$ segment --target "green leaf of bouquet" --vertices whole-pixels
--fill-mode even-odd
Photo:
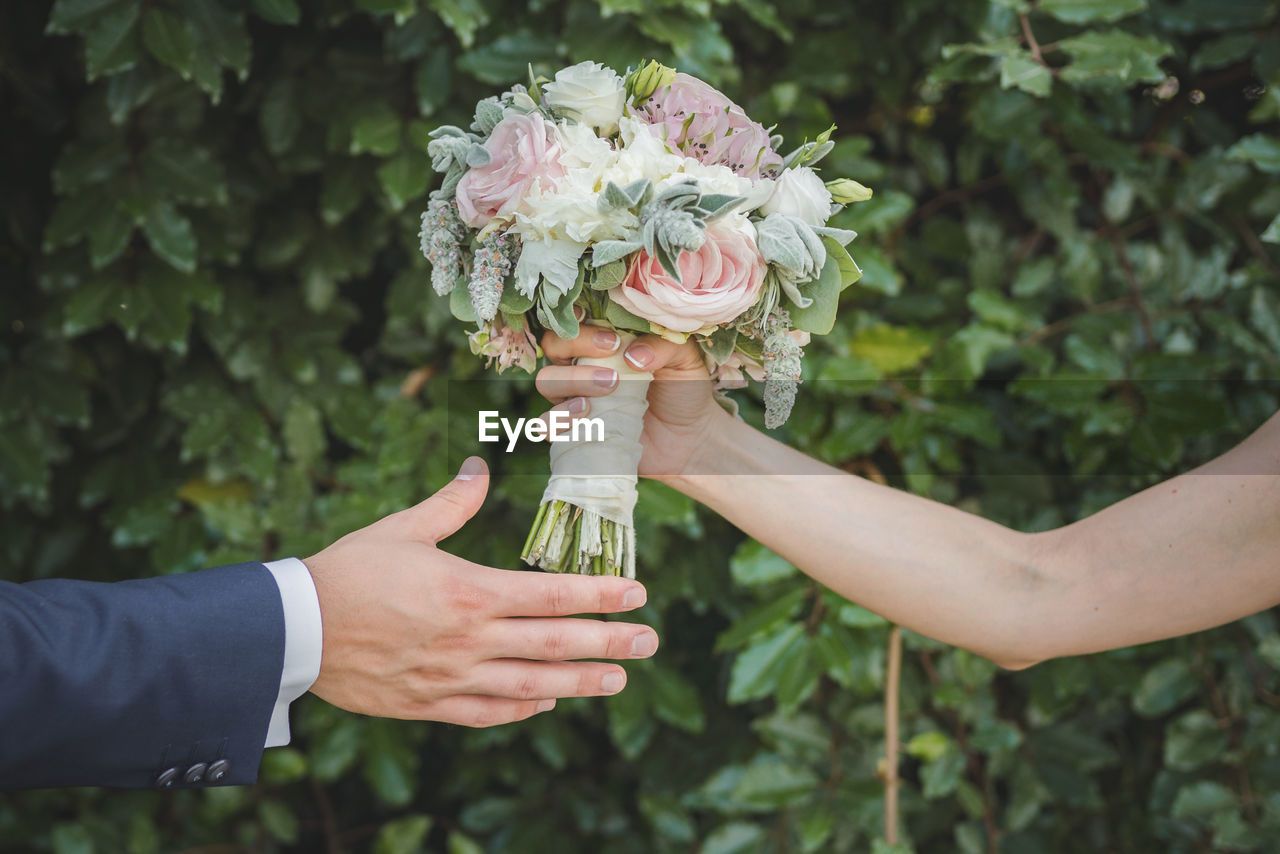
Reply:
[[[817,279],[810,283],[802,285],[803,295],[814,300],[808,307],[802,308],[791,303],[791,320],[794,328],[820,335],[828,334],[834,326],[842,284],[841,261],[835,254],[829,253],[825,263]]]
[[[148,49],[158,60],[174,69],[185,79],[192,79],[195,72],[195,41],[185,23],[174,15],[159,8],[150,8],[143,21],[143,40]]]
[[[504,313],[512,315],[521,315],[533,308],[534,300],[530,297],[523,294],[509,281],[505,284],[500,301],[500,308]]]
[[[864,273],[848,251],[846,247],[833,238],[824,235],[822,241],[827,251],[829,260],[835,259],[840,276],[840,287],[841,291],[860,281]]]
[[[252,5],[254,11],[257,15],[274,24],[293,25],[298,24],[301,18],[301,13],[296,0],[253,0]]]
[[[1124,88],[1139,82],[1161,82],[1166,75],[1159,65],[1159,61],[1173,52],[1172,46],[1156,38],[1139,36],[1117,29],[1101,31],[1093,31],[1058,42],[1062,51],[1074,60],[1061,70],[1061,79],[1074,83],[1091,83]]]
[[[466,323],[478,323],[478,318],[474,310],[465,278],[461,278],[450,293],[450,311],[455,318]]]
[[[594,270],[588,280],[590,288],[597,291],[606,291],[618,286],[623,282],[627,272],[627,264],[619,259],[608,263]]]
[[[190,221],[171,204],[166,201],[152,206],[143,220],[142,229],[153,251],[166,262],[181,271],[188,273],[194,272],[196,264],[197,240]]]
[[[1260,133],[1256,133],[1243,138],[1225,152],[1228,159],[1250,162],[1260,170],[1269,173],[1280,172],[1280,137]]]
[[[703,346],[708,355],[718,363],[724,363],[733,353],[739,336],[738,330],[733,327],[720,327],[715,330]]]
[[[1033,59],[1028,52],[1020,51],[1003,55],[1000,62],[1001,86],[1006,89],[1015,87],[1038,97],[1048,97],[1052,83],[1052,77],[1048,68]]]
[[[1036,8],[1064,22],[1074,24],[1084,24],[1094,22],[1112,22],[1147,9],[1147,0],[1042,0]]]
[[[605,307],[605,318],[614,328],[626,331],[642,333],[647,333],[652,329],[649,321],[636,315],[619,305],[614,300],[609,300]]]
[[[894,326],[887,324],[877,324],[860,331],[849,341],[848,350],[850,355],[868,360],[886,374],[898,373],[916,367],[932,348],[935,341],[933,334],[912,327]]]

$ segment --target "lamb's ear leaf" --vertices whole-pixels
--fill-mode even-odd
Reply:
[[[651,179],[646,178],[642,178],[628,184],[623,190],[630,203],[630,207],[640,207],[646,202],[651,195],[653,183]]]
[[[574,300],[561,298],[555,307],[548,307],[543,300],[539,299],[537,306],[537,316],[540,323],[561,338],[568,340],[576,338],[579,332],[579,323],[573,311]]]
[[[745,200],[744,196],[724,194],[708,194],[702,196],[698,204],[700,208],[706,212],[706,220],[711,221],[730,212]]]
[[[598,268],[608,265],[643,247],[639,241],[619,240],[605,240],[597,243],[592,247],[592,266]]]
[[[634,203],[626,191],[613,182],[608,182],[601,199],[601,210],[614,210],[630,208]]]
[[[678,252],[674,255],[661,241],[657,241],[656,250],[656,256],[664,270],[668,275],[678,283],[681,283],[681,277],[678,267]]]

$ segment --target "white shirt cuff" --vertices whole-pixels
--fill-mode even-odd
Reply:
[[[287,745],[291,739],[288,714],[290,704],[309,690],[319,676],[322,651],[322,625],[317,593],[310,572],[302,561],[296,558],[289,558],[264,564],[274,577],[279,588],[284,614],[285,641],[284,658],[279,693],[270,719],[265,748]]]

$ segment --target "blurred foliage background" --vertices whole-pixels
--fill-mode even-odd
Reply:
[[[465,383],[482,372],[444,301],[431,297],[415,234],[432,176],[424,134],[439,123],[467,124],[475,101],[525,77],[590,57],[622,69],[648,55],[710,80],[795,143],[836,122],[838,145],[825,170],[873,185],[876,197],[840,216],[867,276],[848,292],[836,332],[810,346],[798,408],[782,437],[825,460],[1029,531],[1060,525],[1224,451],[1280,407],[1280,14],[1265,0],[902,0],[894,3],[751,0],[29,0],[0,7],[0,277],[0,564],[7,579],[141,577],[248,559],[310,554],[341,534],[428,495],[470,449],[476,406],[534,407],[531,382]],[[892,850],[881,838],[885,621],[834,596],[684,497],[645,485],[638,514],[650,620],[665,638],[656,661],[630,666],[630,687],[611,700],[570,701],[528,723],[486,731],[356,718],[308,696],[295,707],[294,744],[267,752],[258,786],[171,794],[82,790],[0,794],[0,848],[7,852],[612,852],[1039,852],[1273,850],[1280,835],[1280,636],[1274,611],[1189,638],[1005,672],[970,654],[906,633],[902,692],[902,845]],[[449,547],[476,561],[513,568],[541,487],[542,465],[489,456],[497,474],[487,507]]]

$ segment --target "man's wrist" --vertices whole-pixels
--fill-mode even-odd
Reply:
[[[315,682],[319,673],[323,640],[322,625],[317,592],[308,567],[296,557],[265,564],[276,580],[280,593],[285,625],[285,645],[279,691],[268,729],[266,747],[281,746],[290,742],[288,710],[291,703],[307,691]]]

